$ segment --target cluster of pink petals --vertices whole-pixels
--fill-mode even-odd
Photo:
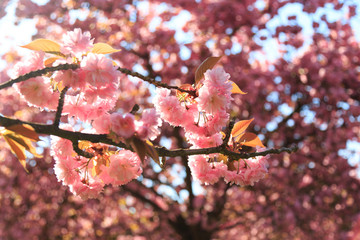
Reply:
[[[222,162],[208,162],[209,157],[205,155],[195,155],[189,157],[188,163],[193,177],[197,180],[204,184],[208,185],[209,184],[213,184],[219,181],[220,178],[224,176],[225,171],[227,170],[227,165]]]
[[[230,81],[229,82],[230,75],[223,70],[223,69],[219,67],[212,70],[207,70],[204,74],[204,81],[202,82],[202,86],[199,90],[199,95],[197,99],[199,111],[204,111],[208,113],[215,113],[221,110],[226,110],[229,108],[231,100],[232,100],[231,95],[232,85]]]
[[[125,138],[129,138],[134,135],[135,131],[135,119],[133,114],[128,113],[124,115],[120,113],[114,113],[110,115],[110,123],[111,131],[115,133],[117,135]]]
[[[229,75],[221,68],[217,68],[212,70],[207,70],[205,74],[205,78],[201,85],[200,89],[198,90],[199,96],[192,101],[188,102],[180,102],[175,96],[171,95],[171,91],[166,89],[157,89],[157,95],[154,99],[155,108],[162,118],[173,126],[182,126],[185,130],[187,140],[195,147],[211,147],[220,145],[222,141],[218,134],[226,125],[229,119],[229,114],[227,113],[232,99],[231,94],[232,86],[229,80]]]
[[[269,156],[257,156],[259,157],[248,159],[246,161],[246,165],[243,160],[239,160],[234,163],[236,170],[232,171],[225,171],[224,178],[225,182],[242,186],[250,185],[253,186],[255,182],[257,182],[265,177],[268,171],[268,164],[267,160]]]
[[[265,177],[268,171],[267,169],[268,165],[267,160],[269,156],[262,156],[246,160],[246,163],[242,160],[235,161],[234,164],[235,170],[229,170],[227,165],[221,161],[216,161],[216,156],[198,155],[190,156],[188,163],[193,177],[199,181],[204,184],[213,184],[217,182],[220,178],[224,178],[225,182],[232,184],[236,184],[241,186],[252,185]]]
[[[200,84],[198,91],[198,97],[191,101],[180,102],[175,96],[171,95],[171,91],[166,89],[157,89],[157,94],[154,100],[155,107],[162,119],[174,126],[180,126],[184,128],[187,140],[193,145],[192,148],[200,148],[215,147],[223,144],[223,136],[220,132],[228,124],[230,104],[232,99],[231,95],[232,85],[229,80],[230,76],[221,68],[216,68],[211,70],[207,70],[204,75],[204,79]],[[264,178],[267,171],[267,164],[266,157],[262,157],[246,160],[247,165],[241,160],[234,163],[237,167],[237,171],[229,170],[227,165],[216,155],[204,155],[190,156],[188,163],[194,178],[205,184],[214,184],[222,178],[229,183],[234,183],[242,186],[247,185],[252,185],[260,179]]]
[[[56,110],[58,104],[59,94],[60,93],[54,92],[50,89],[49,85],[46,81],[46,79],[42,77],[37,77],[28,80],[24,82],[18,83],[17,88],[20,93],[30,106],[33,106],[41,108],[47,107],[50,110]]]
[[[138,177],[142,172],[141,161],[137,154],[128,150],[123,150],[115,154],[110,156],[110,163],[109,167],[102,166],[102,171],[99,177],[102,179],[105,184],[111,184],[116,186],[119,185],[123,185]]]
[[[159,127],[161,127],[162,122],[157,113],[155,109],[145,109],[142,114],[141,120],[139,120],[135,122],[135,126],[137,134],[138,137],[144,140],[147,139],[154,140],[160,133]]]
[[[101,171],[99,174],[94,176],[92,170],[95,164],[97,164],[94,159],[88,159],[77,155],[73,152],[72,143],[68,140],[56,137],[52,137],[51,153],[55,160],[54,171],[57,179],[67,186],[69,186],[70,191],[83,199],[96,198],[103,189],[106,184],[111,184],[116,186],[125,184],[138,177],[142,174],[141,162],[137,154],[127,150],[121,150],[117,152],[109,157],[109,165],[100,165]],[[71,129],[69,126],[67,129]]]
[[[91,39],[91,36],[89,32],[86,32],[82,33],[82,29],[77,28],[73,30],[75,31],[70,31],[63,35],[62,39],[62,43],[61,52],[67,55],[72,55],[78,58],[90,51],[93,46],[93,39]]]
[[[53,92],[50,88],[49,79],[45,77],[35,77],[23,82],[16,84],[16,88],[23,98],[27,101],[28,105],[38,107],[42,109],[46,107],[50,110],[56,110],[58,102],[59,95],[57,92]],[[14,76],[18,77],[27,73],[44,68],[44,53],[40,52],[33,52],[33,53],[20,62],[15,65]]]

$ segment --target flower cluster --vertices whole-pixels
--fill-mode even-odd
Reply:
[[[112,60],[104,56],[105,53],[117,52],[105,43],[96,47],[89,32],[83,33],[79,28],[63,34],[62,43],[58,44],[49,40],[43,40],[38,46],[36,41],[28,45],[24,46],[33,50],[47,46],[41,51],[33,52],[26,60],[19,63],[15,66],[14,76],[18,77],[30,72],[48,67],[66,63],[80,65],[76,70],[63,70],[44,76],[32,78],[17,84],[18,91],[30,106],[38,107],[42,109],[56,110],[59,102],[60,93],[66,86],[67,90],[61,114],[68,117],[69,121],[73,118],[82,122],[86,122],[92,125],[92,133],[103,134],[109,134],[109,137],[117,142],[135,138],[142,141],[155,139],[160,133],[159,128],[162,122],[154,109],[144,109],[138,117],[131,113],[127,113],[121,108],[117,107],[117,102],[119,98],[119,92],[120,81],[123,86],[130,86],[134,85],[126,78],[120,79],[121,74],[117,69]],[[84,146],[80,149],[95,156],[90,159],[77,155],[73,150],[73,146],[71,141],[64,139],[53,137],[51,147],[53,156],[55,160],[55,173],[58,179],[71,188],[71,192],[85,199],[96,197],[105,184],[122,185],[139,176],[142,172],[140,159],[137,154],[127,150],[119,150],[109,151],[105,145],[93,144]],[[44,51],[57,56],[45,59],[46,55]],[[74,126],[68,125],[67,129],[72,130]]]
[[[171,95],[171,91],[166,89],[158,89],[155,99],[155,107],[162,119],[174,126],[182,126],[185,130],[185,135],[188,141],[192,144],[192,148],[200,148],[215,147],[223,144],[223,135],[221,131],[226,125],[229,120],[229,111],[232,99],[231,95],[233,86],[230,80],[229,82],[230,75],[219,67],[211,70],[207,70],[204,74],[204,80],[198,84],[197,97],[193,98],[189,96],[184,99],[183,94],[179,100],[176,96]],[[253,183],[264,177],[267,172],[267,162],[265,157],[256,158],[245,161],[241,160],[233,162],[228,162],[227,158],[220,154],[213,154],[209,155],[197,155],[189,157],[189,164],[193,177],[203,183],[208,184],[214,184],[221,178],[228,182],[240,185],[253,185]]]
[[[196,87],[189,85],[181,87],[194,91],[193,95],[179,91],[174,96],[168,88],[158,88],[153,101],[155,108],[146,108],[142,110],[141,114],[125,111],[119,102],[123,100],[120,89],[126,86],[133,86],[129,79],[123,78],[112,60],[104,56],[105,53],[112,53],[118,51],[106,44],[94,43],[89,32],[83,33],[79,28],[64,34],[61,44],[46,40],[35,41],[25,47],[35,50],[41,49],[47,53],[53,54],[57,56],[46,59],[44,52],[35,52],[28,60],[18,64],[15,69],[15,75],[20,76],[35,70],[66,63],[71,64],[78,64],[76,70],[63,70],[41,77],[35,77],[17,85],[18,92],[22,95],[29,105],[52,110],[57,110],[58,102],[63,100],[62,115],[67,116],[69,123],[74,118],[82,123],[90,123],[92,127],[91,133],[100,134],[105,134],[116,143],[122,143],[132,147],[137,153],[121,149],[109,150],[108,146],[82,142],[74,148],[93,156],[89,158],[78,156],[73,149],[73,143],[69,140],[53,137],[51,147],[53,156],[55,160],[55,173],[58,179],[68,186],[73,193],[85,199],[96,197],[106,184],[120,185],[125,184],[136,178],[142,173],[141,162],[143,158],[142,148],[147,149],[145,154],[154,158],[158,158],[156,151],[147,140],[154,140],[159,136],[162,119],[174,126],[180,126],[184,128],[186,138],[193,148],[203,148],[222,146],[224,134],[221,132],[228,122],[234,84],[230,79],[230,75],[221,68],[209,69],[203,73],[204,77],[203,81],[198,81]],[[267,171],[266,158],[258,158],[247,160],[229,161],[226,157],[220,154],[190,156],[188,163],[194,178],[206,184],[212,184],[223,178],[227,182],[243,185],[250,185],[264,177]],[[59,99],[62,90],[66,91],[63,99]],[[68,125],[66,129],[71,130],[75,127]],[[234,92],[242,93],[240,89]]]
[[[58,180],[63,182],[64,185],[69,186],[71,192],[74,194],[79,196],[83,199],[96,198],[103,188],[105,184],[111,184],[116,186],[125,184],[138,177],[142,173],[141,162],[137,154],[127,150],[109,151],[107,146],[105,145],[86,143],[81,143],[83,149],[89,153],[93,154],[95,156],[90,159],[76,155],[76,154],[73,150],[71,141],[56,137],[52,137],[51,154],[55,160],[54,170]],[[66,127],[70,130],[71,130],[71,127]]]

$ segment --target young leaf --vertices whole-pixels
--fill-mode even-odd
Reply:
[[[145,145],[146,149],[146,154],[152,158],[159,166],[161,166],[158,154],[155,148],[151,142],[147,140]]]
[[[134,137],[133,139],[132,137],[130,144],[133,149],[138,155],[141,161],[143,162],[145,158],[146,154],[146,146],[147,144],[143,141],[139,139]]]
[[[37,133],[35,131],[33,127],[27,124],[15,124],[17,125],[13,125],[6,127],[6,129],[10,130],[27,138],[29,138],[35,141],[39,141],[40,140]]]
[[[220,59],[221,57],[221,56],[219,57],[209,57],[203,61],[197,69],[195,73],[195,85],[197,85],[199,81],[203,78],[204,74],[208,69],[212,69]]]
[[[236,138],[238,136],[244,132],[248,127],[250,124],[254,119],[253,117],[252,119],[248,120],[243,120],[236,123],[235,124],[232,130],[231,135]]]
[[[31,50],[40,51],[57,55],[64,56],[60,51],[60,45],[57,43],[53,41],[46,39],[37,39],[26,45],[20,47],[26,48]]]
[[[259,146],[265,148],[261,141],[257,135],[253,133],[244,133],[243,135],[239,136],[239,140],[236,141],[240,143],[240,144],[251,147],[254,147]]]
[[[28,172],[27,168],[26,167],[26,162],[25,147],[24,147],[12,139],[5,135],[3,135],[4,138],[9,145],[11,150],[17,157],[21,165],[22,165],[26,172]]]
[[[231,91],[231,93],[235,94],[239,93],[240,94],[247,94],[247,93],[242,91],[237,85],[235,82],[231,81],[229,82],[231,82],[233,87]]]
[[[115,49],[109,45],[105,43],[95,43],[91,51],[92,53],[101,54],[107,54],[117,52],[122,50],[116,49]]]
[[[44,61],[45,68],[46,67],[51,67],[54,62],[59,59],[61,58],[57,57],[52,57],[47,59]]]
[[[19,144],[36,157],[39,158],[43,157],[42,156],[36,153],[36,150],[29,138],[27,138],[21,135],[13,133],[14,132],[8,132],[3,135],[11,139]]]

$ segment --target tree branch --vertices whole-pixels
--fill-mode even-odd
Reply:
[[[195,97],[196,95],[196,91],[182,89],[176,86],[171,86],[161,82],[155,80],[155,79],[148,77],[136,72],[134,72],[128,69],[124,68],[118,67],[118,70],[123,73],[127,75],[128,75],[139,78],[156,86],[159,87],[170,89],[179,90],[177,91],[185,92]]]
[[[116,146],[122,148],[132,150],[129,146],[121,142],[115,142],[108,138],[107,134],[93,134],[69,131],[57,128],[52,125],[37,124],[30,122],[18,120],[0,116],[0,125],[5,127],[17,124],[27,124],[33,127],[36,132],[40,134],[52,135],[67,139],[73,142],[75,141],[84,140],[89,141],[95,143],[104,143],[110,145]],[[187,156],[192,155],[205,155],[215,153],[221,153],[233,159],[247,159],[259,156],[265,156],[269,154],[279,154],[283,152],[287,152],[289,153],[294,152],[298,150],[297,146],[289,148],[271,149],[262,152],[246,153],[241,153],[233,152],[227,149],[226,146],[220,145],[221,146],[207,148],[197,149],[176,149],[172,150],[164,147],[156,147],[159,156],[161,157],[165,156],[166,157]]]
[[[48,67],[38,70],[32,71],[19,77],[15,79],[12,79],[2,84],[0,84],[0,90],[11,86],[16,83],[22,82],[32,78],[44,75],[44,74],[60,70],[71,70],[69,69],[75,70],[81,67],[77,64],[60,64],[60,65],[53,67]],[[128,69],[118,67],[118,69],[117,70],[125,74],[137,77],[158,87],[177,90],[183,92],[185,92],[195,97],[196,95],[196,91],[182,89],[176,86],[171,86],[167,84],[157,81],[154,79],[150,77],[148,77],[136,72],[134,72]]]
[[[70,69],[74,70],[80,67],[78,64],[63,64],[53,67],[47,67],[39,70],[33,71],[18,77],[19,78],[13,79],[12,79],[2,84],[0,84],[0,90],[11,86],[16,83],[22,82],[28,80],[28,79],[44,75],[44,74],[60,70],[68,70]]]
[[[61,92],[60,94],[57,110],[55,117],[54,123],[54,127],[58,128],[60,123],[60,120],[63,108],[64,103],[65,95],[68,89],[68,87],[65,87]]]

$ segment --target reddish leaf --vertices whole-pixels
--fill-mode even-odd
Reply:
[[[203,78],[204,74],[207,70],[212,69],[220,59],[221,57],[221,56],[219,57],[209,57],[203,61],[197,69],[195,73],[195,85]]]
[[[133,137],[131,140],[130,144],[133,149],[138,155],[142,162],[144,161],[147,152],[146,149],[147,149],[146,146],[147,144],[143,141],[137,138]]]
[[[158,154],[155,148],[151,142],[147,140],[145,145],[146,149],[146,154],[152,158],[159,166],[161,165],[160,162]]]
[[[11,139],[19,144],[36,157],[39,158],[43,157],[42,156],[36,153],[36,149],[35,148],[30,140],[30,139],[24,137],[24,136],[8,131],[9,132],[4,133],[3,135]]]
[[[240,135],[238,140],[236,141],[243,145],[253,147],[259,146],[265,148],[261,141],[257,135],[253,133],[245,133],[241,135]]]
[[[3,134],[4,138],[9,145],[11,150],[17,157],[21,165],[22,165],[26,172],[28,172],[27,168],[26,167],[26,162],[25,147],[21,145],[17,142],[5,135],[4,136]]]
[[[236,138],[246,130],[250,124],[254,119],[253,117],[252,119],[248,120],[243,120],[236,123],[235,124],[233,128],[231,133],[233,137],[235,137]]]
[[[35,141],[39,141],[40,140],[37,133],[35,131],[33,127],[27,124],[15,124],[17,125],[12,125],[5,128],[14,132],[27,138],[31,139]]]

